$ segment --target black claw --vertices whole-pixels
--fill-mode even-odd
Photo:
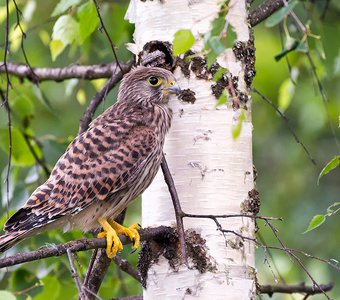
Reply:
[[[143,228],[142,227],[141,224],[137,223],[140,228],[139,229]]]
[[[133,248],[130,253],[130,254],[134,254],[132,253],[136,252],[137,248]]]
[[[133,246],[135,246],[136,240],[137,239],[133,238],[132,241]]]

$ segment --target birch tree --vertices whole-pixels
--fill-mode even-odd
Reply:
[[[203,56],[204,38],[208,38],[214,20],[223,9],[227,10],[222,35],[226,35],[230,28],[236,35],[236,39],[242,48],[253,49],[253,43],[247,20],[247,9],[245,1],[230,1],[226,7],[217,1],[131,1],[126,17],[131,22],[135,24],[134,45],[130,46],[136,55],[143,52],[145,45],[152,41],[173,42],[175,34],[178,30],[190,30],[195,38],[195,45],[190,49],[195,53],[187,67],[187,75],[179,66],[174,71],[182,89],[192,91],[193,105],[172,99],[171,104],[174,116],[171,130],[166,142],[164,150],[183,209],[186,213],[203,215],[242,214],[245,201],[254,187],[252,157],[252,143],[251,102],[249,96],[249,82],[246,77],[250,71],[244,56],[238,55],[231,43],[217,58],[218,64],[227,71],[216,84]],[[199,234],[203,240],[190,239],[189,243],[196,243],[204,249],[206,257],[205,267],[199,266],[191,258],[187,267],[185,264],[172,266],[164,255],[151,262],[147,274],[144,299],[238,299],[254,299],[255,293],[254,245],[248,241],[243,242],[237,235],[224,234],[216,229],[216,225],[211,219],[197,218],[185,218],[184,225],[187,233],[192,230]],[[143,195],[142,208],[142,226],[175,225],[175,217],[170,196],[160,171],[151,186]],[[250,218],[237,217],[220,220],[222,227],[249,237],[253,237],[254,225]],[[227,105],[217,106],[217,102],[222,93],[214,88],[224,79],[229,98]],[[248,51],[246,55],[248,60],[253,59],[254,51]],[[233,135],[239,128],[241,133],[235,139]]]

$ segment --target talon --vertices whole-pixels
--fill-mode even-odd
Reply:
[[[140,237],[138,231],[135,229],[139,228],[140,225],[138,224],[133,224],[129,227],[127,228],[123,226],[112,220],[108,220],[109,225],[110,224],[117,234],[117,235],[122,234],[123,234],[129,237],[133,244],[132,249],[133,247],[134,251],[139,247],[140,239]]]
[[[132,253],[136,252],[137,248],[133,248],[130,252],[130,254],[134,254]]]
[[[106,237],[107,244],[106,251],[107,255],[110,259],[114,257],[117,253],[117,252],[122,250],[123,246],[118,236],[118,234],[115,229],[111,227],[108,221],[100,218],[98,221],[101,225],[103,228],[103,232],[100,232],[97,236],[100,238]]]

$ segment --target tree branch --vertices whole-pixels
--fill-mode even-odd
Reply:
[[[300,284],[296,285],[284,285],[280,286],[272,285],[259,285],[257,289],[259,293],[263,294],[267,294],[271,297],[274,293],[282,293],[287,294],[300,293],[310,295],[318,294],[329,291],[333,288],[333,284],[332,283],[326,284],[319,284],[320,288],[316,286],[306,286],[304,282]]]
[[[249,14],[249,21],[251,26],[253,27],[255,26],[270,16],[279,9],[284,6],[284,0],[266,0],[253,11]]]
[[[59,82],[67,79],[71,79],[75,78],[91,80],[95,79],[104,78],[109,78],[114,75],[122,73],[118,67],[117,63],[104,64],[100,65],[91,65],[87,66],[77,65],[71,65],[66,67],[58,68],[31,68],[24,64],[8,63],[0,62],[0,73],[6,73],[6,64],[8,73],[22,79],[27,79],[36,83],[42,81],[51,80]],[[124,73],[128,71],[132,66],[129,64],[120,64]]]
[[[92,99],[90,104],[84,114],[80,122],[79,134],[85,131],[88,127],[99,104],[104,100],[105,100],[106,96],[113,87],[122,79],[123,75],[123,74],[127,72],[132,68],[133,62],[134,61],[131,61],[127,64],[122,66],[122,71],[123,69],[124,73],[120,72],[119,71],[113,74],[111,78],[106,82],[104,86]]]
[[[66,243],[44,248],[37,250],[29,252],[18,254],[4,258],[0,259],[0,269],[2,268],[37,260],[55,256],[59,256],[65,254],[69,248],[73,252],[85,251],[87,250],[101,248],[106,248],[106,239],[102,238],[95,238],[93,239],[83,239],[71,241]],[[173,234],[174,230],[173,228],[165,226],[160,226],[155,228],[144,228],[139,231],[140,235],[142,241],[146,241],[156,239],[162,239],[163,236],[168,236],[170,233]],[[118,236],[124,245],[131,242],[126,236],[122,235],[123,236]]]

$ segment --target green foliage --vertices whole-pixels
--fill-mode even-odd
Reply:
[[[298,70],[299,69],[295,68],[291,70],[291,77],[283,81],[279,89],[279,92],[278,105],[281,111],[285,111],[289,106],[290,105],[293,98],[295,92],[296,82],[298,75]]]
[[[223,92],[219,98],[216,104],[216,107],[227,104],[227,95],[226,91],[223,91]]]
[[[17,299],[14,294],[13,294],[10,292],[2,290],[0,290],[0,300],[15,300]]]
[[[338,167],[340,163],[340,156],[338,155],[337,155],[328,163],[327,164],[320,173],[318,177],[317,184],[319,184],[320,179],[325,175],[329,173],[331,171]]]
[[[77,5],[82,1],[80,0],[61,0],[57,5],[54,10],[52,14],[50,15],[53,17],[57,16],[63,13],[67,10],[73,6]]]
[[[94,2],[90,0],[78,8],[77,13],[77,17],[79,21],[80,44],[81,44],[97,29],[99,22]]]
[[[237,124],[234,126],[233,126],[232,130],[232,134],[233,140],[236,140],[240,135],[242,129],[242,125],[245,120],[245,117],[243,109],[239,117]]]
[[[289,1],[287,6],[284,6],[279,10],[273,14],[269,17],[267,19],[264,24],[268,27],[272,27],[277,25],[282,22],[285,17],[287,17],[288,13],[293,10],[298,3],[298,1],[296,0],[292,0],[294,1]]]
[[[18,166],[31,166],[35,164],[35,159],[23,135],[19,130],[15,128],[11,128],[12,142],[12,161],[13,165]],[[9,148],[9,135],[8,128],[0,128],[0,148],[8,154]],[[41,157],[41,152],[39,148],[35,143],[32,146],[39,157]]]
[[[327,213],[324,215],[315,215],[310,222],[305,232],[303,233],[307,233],[322,225],[326,220],[326,217],[328,217],[333,215],[340,211],[340,202],[336,202],[327,208]]]
[[[186,52],[194,45],[195,41],[195,39],[191,31],[189,30],[180,30],[175,33],[173,43],[173,54],[177,56]]]
[[[315,215],[310,222],[308,226],[308,227],[304,233],[306,233],[312,230],[313,230],[321,225],[325,222],[326,218],[326,216],[324,215]]]
[[[53,28],[52,39],[50,43],[50,48],[53,62],[59,56],[65,47],[73,43],[74,42],[78,41],[79,37],[79,24],[74,18],[69,15],[63,15],[58,18]]]

